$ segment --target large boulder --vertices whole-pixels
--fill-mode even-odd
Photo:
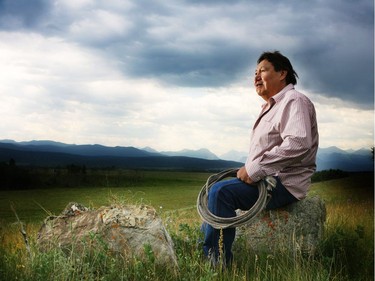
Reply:
[[[59,247],[65,251],[77,251],[97,249],[104,245],[109,254],[119,254],[126,258],[145,258],[149,255],[151,250],[155,257],[155,261],[160,264],[173,267],[177,266],[177,259],[174,250],[173,243],[162,222],[158,216],[154,208],[147,206],[135,206],[131,205],[125,206],[120,205],[112,206],[104,206],[92,211],[78,203],[69,203],[65,209],[59,216],[47,218],[39,231],[37,240],[40,250],[47,251],[55,247]]]
[[[276,251],[299,253],[306,255],[312,255],[314,254],[323,235],[326,212],[325,204],[318,196],[306,198],[282,208],[274,210],[263,211],[254,222],[249,225],[243,226],[239,229],[238,234],[244,238],[248,247],[256,253],[272,253]]]

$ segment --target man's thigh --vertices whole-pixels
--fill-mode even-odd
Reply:
[[[259,196],[259,192],[257,186],[258,185],[250,185],[243,182],[237,179],[232,179],[228,180],[222,181],[213,186],[213,190],[211,196],[215,196],[215,201],[218,200],[230,205],[232,209],[240,209],[245,210],[249,209],[254,205],[257,200]]]

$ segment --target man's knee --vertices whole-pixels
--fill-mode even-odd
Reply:
[[[213,198],[217,198],[218,194],[220,193],[223,188],[223,184],[221,182],[217,182],[219,183],[216,183],[211,187],[209,191],[208,196]]]
[[[229,185],[222,182],[218,182],[211,187],[209,191],[209,198],[212,197],[212,199],[219,200],[223,198],[227,198],[230,194],[230,187]]]

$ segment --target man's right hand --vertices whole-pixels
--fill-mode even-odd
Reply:
[[[237,178],[242,181],[248,184],[252,184],[254,183],[252,179],[248,176],[245,166],[241,167],[237,172]]]

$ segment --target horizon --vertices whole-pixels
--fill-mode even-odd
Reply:
[[[228,167],[232,167],[234,162],[244,164],[248,153],[244,151],[229,151],[223,154],[218,154],[206,148],[202,148],[197,150],[184,149],[176,151],[161,151],[131,146],[106,146],[98,143],[92,144],[70,144],[48,140],[17,141],[16,140],[0,140],[1,155],[3,163],[6,163],[12,159],[23,164],[43,166],[48,165],[61,165],[65,164],[78,163],[89,166],[93,166],[101,165],[122,168],[139,169],[152,167],[156,169],[170,168],[175,169],[185,169],[187,164],[190,168],[201,169],[212,169],[219,162],[223,170],[225,165],[222,161],[230,163]],[[374,167],[373,156],[373,151],[368,148],[344,150],[335,146],[326,148],[319,147],[316,159],[316,167],[317,171],[336,169],[347,171],[373,171]],[[131,162],[125,159],[133,159]],[[170,157],[174,158],[173,162]]]
[[[150,146],[141,147],[131,146],[124,146],[118,145],[110,146],[99,143],[80,143],[82,144],[74,143],[67,143],[59,141],[48,139],[42,139],[38,140],[34,139],[30,140],[25,140],[19,141],[11,139],[0,139],[0,142],[3,143],[7,142],[11,143],[16,142],[14,143],[19,143],[42,142],[47,142],[63,144],[68,145],[78,145],[76,146],[85,145],[97,145],[112,148],[119,147],[130,148],[130,147],[146,151],[146,149],[150,149],[156,151],[157,153],[168,152],[181,152],[185,150],[189,151],[196,152],[200,150],[207,150],[211,153],[212,153],[216,156],[221,156],[228,153],[232,152],[239,153],[243,153],[247,154],[245,151],[229,150],[225,152],[220,154],[216,153],[208,148],[204,147],[203,147],[196,149],[183,148],[179,150],[158,150]],[[364,147],[357,149],[350,148],[348,149],[344,149],[337,146],[322,147],[320,146],[319,145],[318,149],[328,149],[333,148],[338,149],[345,152],[356,152],[362,150],[368,150],[370,154],[371,152],[371,148],[373,147]]]

